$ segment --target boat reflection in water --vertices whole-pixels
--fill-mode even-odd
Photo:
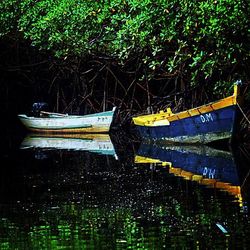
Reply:
[[[66,150],[83,151],[87,151],[97,153],[103,155],[109,155],[114,156],[117,160],[117,156],[115,150],[115,149],[109,135],[107,134],[30,134],[25,137],[21,144],[20,148],[22,149],[35,148],[45,150]]]
[[[207,186],[223,190],[235,196],[236,200],[241,204],[242,200],[240,184],[237,168],[232,153],[230,152],[219,150],[203,145],[196,146],[184,145],[165,145],[149,144],[143,143],[140,147],[135,158],[135,163],[153,163],[157,165],[168,166],[169,168],[169,172],[175,175],[191,181],[194,181]]]

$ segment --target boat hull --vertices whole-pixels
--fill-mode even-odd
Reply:
[[[231,106],[209,112],[196,115],[185,118],[172,121],[169,125],[157,126],[136,126],[142,138],[158,141],[166,141],[186,143],[207,143],[223,139],[231,138],[234,130],[234,125],[236,110],[236,105],[231,105]]]
[[[183,176],[188,173],[191,178],[191,176],[197,178],[197,174],[208,182],[208,179],[213,179],[221,182],[228,183],[234,186],[239,186],[240,184],[237,168],[234,158],[231,152],[214,149],[209,147],[205,145],[179,145],[168,145],[164,146],[156,144],[150,144],[142,143],[136,155],[139,156],[146,157],[150,159],[154,159],[157,164],[157,159],[161,163],[165,162],[170,163],[172,170],[177,169],[182,169],[179,171],[183,171]]]
[[[112,111],[110,111],[93,114],[81,116],[70,115],[66,116],[44,117],[29,117],[25,115],[18,115],[20,120],[27,129],[33,132],[46,133],[102,133],[109,132],[110,128],[113,118],[115,110],[114,108]]]
[[[168,167],[169,173],[181,178],[207,186],[207,187],[219,189],[227,192],[235,196],[237,201],[242,205],[241,187],[242,183],[239,177],[237,165],[231,152],[213,149],[205,145],[185,145],[177,144],[173,145],[151,144],[142,143],[135,157],[135,163],[144,164],[153,164],[153,166],[158,166]]]
[[[20,147],[22,149],[30,149],[30,148],[46,150],[61,150],[86,151],[104,155],[109,155],[113,156],[117,158],[115,150],[112,142],[108,134],[55,134],[45,134],[47,135],[42,134],[34,133],[36,134],[31,134],[25,137]]]

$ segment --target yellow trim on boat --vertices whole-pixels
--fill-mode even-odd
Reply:
[[[218,101],[212,102],[201,106],[177,113],[173,114],[170,108],[169,108],[165,111],[161,110],[159,113],[139,116],[133,118],[133,121],[135,125],[144,126],[155,126],[170,125],[170,123],[174,121],[179,120],[190,117],[207,113],[237,104],[237,98],[239,93],[239,89],[238,85],[234,85],[234,94],[231,96],[225,98]]]
[[[54,138],[58,138],[75,139],[92,140],[102,141],[105,140],[110,140],[110,137],[108,133],[104,134],[100,133],[94,134],[96,133],[32,133],[28,135],[31,137],[37,137]]]
[[[46,133],[44,134],[51,133],[85,133],[102,133],[109,132],[109,127],[89,127],[83,128],[61,129],[44,129],[30,128],[31,127],[27,128],[33,132]]]
[[[153,163],[158,164],[164,166],[169,166],[169,173],[173,174],[178,177],[181,177],[187,180],[198,182],[200,184],[215,188],[220,189],[229,193],[233,195],[237,198],[240,205],[241,207],[242,205],[242,199],[241,190],[240,186],[236,186],[229,183],[222,182],[215,179],[213,179],[205,178],[204,176],[196,174],[193,173],[182,169],[178,167],[173,167],[171,162],[163,162],[158,159],[157,159],[146,157],[136,155],[135,158],[135,163]]]
[[[225,183],[217,180],[216,179],[212,179],[204,178],[202,175],[194,174],[191,172],[186,171],[176,167],[170,167],[169,169],[169,173],[171,173],[177,176],[184,178],[184,179],[194,181],[199,183],[200,184],[220,189],[226,191],[231,194],[235,196],[239,199],[239,202],[243,201],[242,200],[241,194],[241,190],[240,186],[235,186],[229,183]]]
[[[173,114],[170,108],[168,108],[167,111],[165,111],[161,110],[159,113],[155,114],[144,115],[136,117],[133,118],[133,120],[136,125],[138,125],[145,126],[143,125],[150,126],[154,126],[156,122],[156,125],[158,121],[162,121],[165,120],[166,122],[167,123],[163,125],[169,125],[169,122],[167,118],[171,116]]]
[[[163,166],[170,166],[171,168],[172,164],[171,162],[163,162],[157,159],[150,158],[136,155],[135,158],[134,162],[138,164],[138,163],[140,164],[147,163],[145,164],[149,163],[153,163],[157,164],[158,163],[162,165]]]

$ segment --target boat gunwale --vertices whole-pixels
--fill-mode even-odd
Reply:
[[[180,120],[191,117],[208,113],[228,107],[233,106],[237,104],[236,97],[237,96],[233,95],[219,100],[193,108],[176,113],[172,113],[170,114],[166,112],[158,112],[154,114],[142,115],[136,116],[132,118],[136,126],[158,127],[158,125],[156,125],[152,124],[156,121],[163,120],[168,120],[170,124],[168,126],[174,121]],[[207,110],[208,107],[212,108],[210,109],[212,110]]]
[[[91,117],[102,116],[113,116],[114,111],[104,111],[106,112],[101,112],[97,113],[82,115],[69,115],[65,114],[65,116],[46,116],[40,117],[28,116],[25,114],[18,114],[18,117],[21,118],[29,120],[37,120],[60,119],[79,119]]]
[[[198,182],[199,184],[218,189],[226,191],[231,194],[240,198],[241,194],[241,186],[237,185],[219,180],[221,179],[215,178],[217,179],[212,179],[205,177],[200,174],[194,173],[190,171],[185,170],[181,167],[175,166],[172,165],[172,162],[161,161],[160,159],[153,158],[145,156],[137,155],[135,157],[135,163],[138,164],[154,164],[165,167],[168,167],[170,175],[171,174],[173,174],[178,177],[181,177],[187,180],[192,181]]]
[[[83,115],[72,115],[52,113],[48,112],[49,116],[45,116],[39,117],[29,116],[25,114],[18,114],[17,116],[21,122],[26,128],[32,132],[44,134],[73,133],[75,134],[80,133],[91,133],[96,134],[109,132],[117,107],[113,107],[112,110],[95,113],[91,114]],[[53,123],[58,123],[57,126],[51,125]]]

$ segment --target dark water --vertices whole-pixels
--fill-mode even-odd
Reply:
[[[3,133],[1,142],[0,223],[0,249],[248,249],[250,230],[249,207],[249,161],[238,151],[235,156],[229,152],[224,152],[205,147],[187,147],[138,144],[128,138],[114,135],[110,138],[61,138],[51,138],[26,137],[17,133]]]

